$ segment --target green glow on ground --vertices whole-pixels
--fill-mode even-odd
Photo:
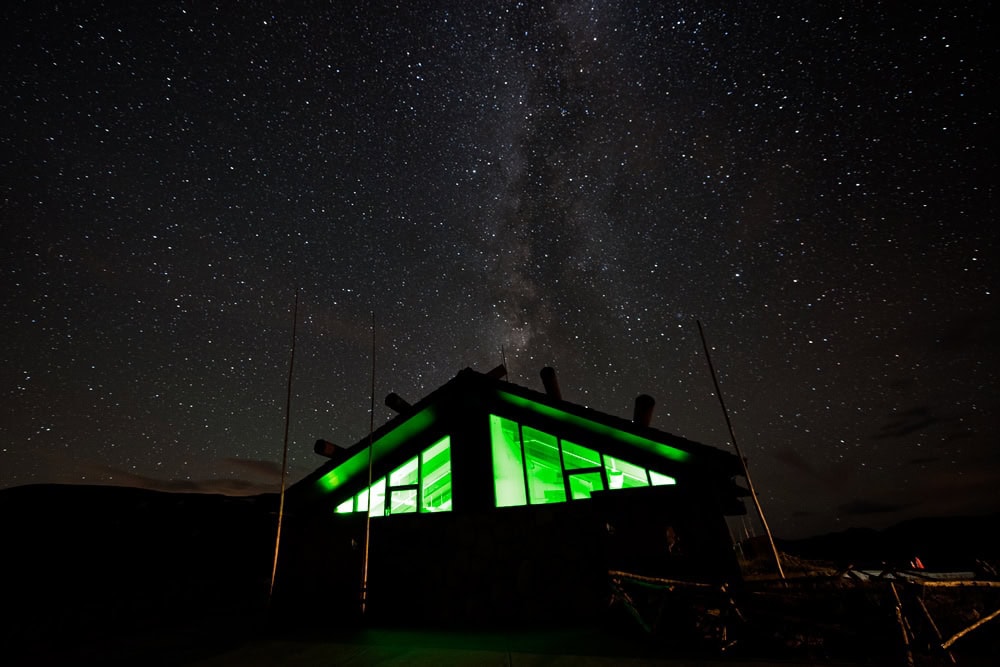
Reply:
[[[615,439],[676,462],[686,462],[691,458],[691,454],[683,450],[583,418],[577,416],[560,409],[538,403],[522,397],[498,390],[499,397],[506,402],[521,408],[526,409],[541,415],[586,429],[598,435]]]

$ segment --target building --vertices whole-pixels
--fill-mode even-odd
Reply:
[[[288,490],[287,536],[279,563],[279,590],[286,601],[319,617],[350,618],[364,604],[366,618],[401,624],[471,624],[575,622],[594,618],[607,608],[609,570],[709,582],[728,581],[739,575],[724,516],[744,513],[741,490],[733,480],[743,472],[736,455],[650,428],[652,398],[639,396],[632,421],[563,401],[552,369],[543,370],[544,394],[503,381],[504,368],[484,374],[468,369],[412,406],[392,393],[385,401],[400,414],[348,449],[340,449],[318,441],[317,450],[331,459]]]

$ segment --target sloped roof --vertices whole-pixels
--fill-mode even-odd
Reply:
[[[289,492],[303,500],[332,492],[367,472],[369,464],[369,444],[374,443],[370,463],[376,467],[406,442],[432,428],[440,428],[442,420],[450,419],[456,404],[464,406],[474,403],[488,409],[497,408],[538,417],[576,431],[584,431],[617,443],[647,460],[651,457],[667,460],[673,465],[696,468],[714,476],[732,477],[743,473],[738,459],[734,454],[619,417],[585,407],[466,368],[461,371],[451,380],[415,403],[349,448],[344,449],[293,486]]]

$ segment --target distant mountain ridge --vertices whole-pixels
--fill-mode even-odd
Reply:
[[[900,568],[906,567],[914,558],[919,558],[926,568],[941,571],[977,569],[977,561],[1000,562],[1000,513],[981,516],[936,517],[910,519],[882,530],[857,528],[796,540],[776,540],[781,551],[806,559],[832,561],[843,566],[872,567],[886,566]]]

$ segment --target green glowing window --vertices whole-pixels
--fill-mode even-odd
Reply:
[[[405,463],[390,474],[389,479],[389,484],[393,487],[416,484],[418,476],[418,461],[416,456],[412,459]]]
[[[390,497],[389,515],[405,513],[415,513],[417,510],[417,491],[414,489],[406,489],[402,490],[392,490]]]
[[[356,511],[364,512],[368,512],[368,506],[369,492],[367,488],[358,494],[355,499],[355,507]]]
[[[566,500],[566,492],[561,463],[559,445],[556,437],[528,427],[522,427],[522,434],[526,468],[528,472],[528,490],[531,504],[543,504],[563,502]]]
[[[496,507],[553,503],[590,498],[593,492],[599,491],[676,484],[676,479],[568,441],[562,441],[555,436],[492,414],[490,421]]]
[[[369,506],[369,513],[373,516],[383,516],[385,513],[385,477],[375,482],[371,487]]]
[[[582,468],[597,468],[601,467],[601,462],[600,455],[594,450],[563,440],[562,442],[564,466],[568,470]]]
[[[608,479],[609,489],[623,489],[650,486],[646,470],[634,465],[613,457],[605,456],[605,467]]]
[[[519,429],[515,422],[491,414],[490,421],[495,492],[497,507],[526,505],[527,501],[523,459]]]
[[[422,479],[421,494],[421,512],[439,512],[450,511],[452,507],[450,448],[450,438],[446,437],[424,451],[420,457],[421,462],[420,466]]]
[[[568,476],[571,496],[571,499],[576,500],[586,498],[590,498],[593,491],[597,491],[604,490],[604,483],[600,472],[587,472],[573,474]]]
[[[450,437],[446,436],[420,454],[401,465],[388,475],[337,506],[334,510],[338,513],[367,512],[371,506],[371,516],[375,517],[407,513],[452,511]]]
[[[336,513],[350,513],[354,511],[354,503],[355,499],[353,497],[348,499],[339,505],[335,509]]]
[[[672,485],[676,485],[676,480],[672,477],[658,473],[652,470],[648,470],[651,483],[653,486]]]

